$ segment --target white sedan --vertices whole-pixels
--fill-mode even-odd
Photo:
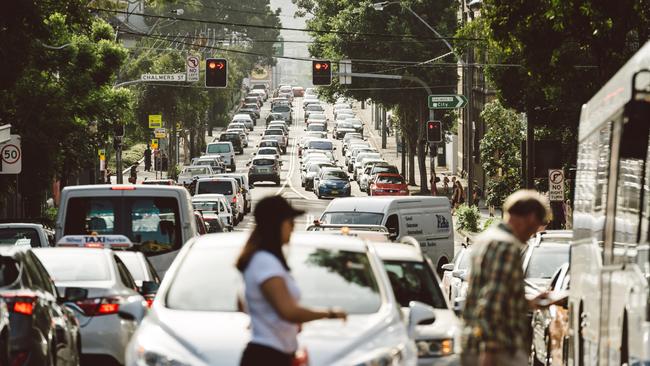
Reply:
[[[340,305],[349,315],[347,321],[324,319],[303,324],[299,337],[300,350],[307,354],[310,366],[365,365],[417,365],[417,353],[413,338],[417,324],[435,318],[435,309],[420,302],[410,302],[408,320],[403,320],[402,308],[395,298],[382,263],[373,250],[359,238],[320,233],[298,233],[293,235],[288,258],[288,263],[302,293],[301,302],[304,306],[324,308]],[[237,298],[242,288],[241,275],[233,265],[248,237],[247,233],[207,234],[193,239],[183,247],[164,280],[150,312],[130,342],[126,355],[126,365],[133,366],[146,364],[203,365],[239,366],[242,351],[250,338],[248,314],[238,311]]]

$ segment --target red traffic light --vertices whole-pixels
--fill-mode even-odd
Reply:
[[[224,68],[224,64],[221,62],[210,61],[209,63],[208,61],[208,68],[213,69],[218,69],[220,70]]]
[[[314,66],[316,70],[320,70],[321,69],[321,65],[320,63],[316,63]]]
[[[312,64],[312,81],[313,85],[331,85],[331,61],[321,60],[315,60]]]
[[[439,121],[428,121],[427,124],[427,129],[426,133],[428,142],[433,142],[435,143],[442,142],[442,134],[441,127],[442,129],[441,122]]]

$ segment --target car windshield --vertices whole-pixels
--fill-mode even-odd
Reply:
[[[340,122],[337,124],[337,128],[339,129],[344,128],[353,128],[353,125],[351,123],[345,122],[344,123]]]
[[[320,221],[325,224],[345,224],[374,225],[381,225],[383,214],[379,213],[357,212],[327,212],[323,214]]]
[[[209,172],[208,168],[204,167],[188,167],[184,169],[182,174],[185,175],[200,175],[209,174]]]
[[[377,312],[382,302],[376,279],[366,253],[333,250],[299,246],[293,246],[288,257],[288,264],[301,292],[301,304],[307,307],[327,308],[336,306],[350,314],[368,314]],[[196,247],[189,251],[172,282],[166,297],[166,303],[169,308],[190,311],[209,311],[232,312],[238,311],[237,300],[243,286],[240,272],[233,266],[241,248],[223,248],[205,245]]]
[[[279,105],[274,107],[273,108],[273,112],[288,112],[292,109],[288,106],[283,105]]]
[[[323,179],[340,180],[347,180],[349,179],[347,173],[343,171],[337,170],[330,170],[323,173]]]
[[[200,200],[202,201],[192,201],[192,203],[194,210],[200,211],[213,212],[218,212],[220,207],[219,206],[219,201],[215,200],[211,201],[207,201]]]
[[[326,130],[324,125],[318,124],[311,124],[307,127],[308,131],[324,131]]]
[[[37,247],[41,246],[40,239],[38,232],[34,229],[30,228],[0,228],[0,245],[29,245],[33,247]]]
[[[418,301],[426,304],[438,309],[448,309],[440,287],[431,270],[424,262],[402,261],[391,261],[384,261],[384,265],[387,273],[397,301],[403,307],[408,307],[411,301]]]
[[[207,148],[207,153],[210,154],[223,153],[227,153],[231,152],[231,149],[229,144],[209,144]]]
[[[270,129],[265,131],[265,135],[283,135],[283,131],[279,129]]]
[[[460,260],[458,264],[458,269],[461,270],[465,270],[469,269],[471,256],[471,252],[469,249],[465,249],[462,256],[461,255]]]
[[[533,248],[526,271],[525,277],[528,278],[551,279],[555,272],[565,263],[569,262],[569,245],[548,245],[550,246],[541,245],[541,246]]]
[[[268,149],[259,149],[258,151],[258,155],[273,155],[277,154],[277,150],[273,149],[266,148]]]
[[[309,149],[326,150],[332,150],[333,146],[332,142],[328,141],[310,141],[308,147],[309,145]]]
[[[19,265],[13,258],[5,256],[0,256],[0,287],[4,287],[13,284],[17,280],[20,273]]]
[[[404,180],[402,177],[392,176],[378,176],[376,180],[377,183],[392,184],[404,184]]]
[[[308,104],[305,109],[311,111],[322,111],[324,110],[323,107],[317,104]]]
[[[253,165],[257,166],[261,166],[264,165],[264,166],[268,165],[272,165],[276,162],[274,160],[270,159],[257,159],[253,160]]]
[[[277,141],[263,141],[258,145],[261,147],[274,147],[278,146],[278,145]]]
[[[111,274],[106,254],[102,250],[76,249],[70,250],[58,248],[54,249],[37,250],[35,253],[55,282],[82,281],[106,281],[111,279]]]
[[[220,180],[215,180],[211,181],[200,181],[198,184],[198,194],[210,194],[210,193],[214,194],[233,195],[233,182],[225,180],[218,181]]]
[[[119,234],[127,236],[136,245],[136,249],[146,254],[157,254],[179,249],[182,244],[178,198],[172,197],[124,197],[116,196],[108,197],[94,196],[92,197],[73,197],[69,199],[64,220],[64,235],[89,235],[93,234],[104,235]]]
[[[374,174],[379,173],[388,173],[399,174],[397,167],[388,165],[375,165],[372,170],[373,175]]]
[[[143,266],[143,264],[138,256],[131,253],[120,252],[116,252],[119,258],[124,264],[127,268],[131,275],[133,279],[141,285],[142,281],[146,280],[145,272]]]
[[[309,115],[309,119],[316,120],[326,120],[326,116],[324,114],[312,113]]]

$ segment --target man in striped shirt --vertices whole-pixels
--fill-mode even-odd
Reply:
[[[527,365],[530,346],[530,322],[527,312],[539,306],[540,300],[546,297],[546,292],[531,300],[525,297],[521,250],[527,240],[537,232],[538,228],[549,221],[550,212],[546,199],[537,192],[530,190],[520,190],[508,197],[504,204],[505,222],[489,229],[475,240],[475,247],[472,253],[467,295],[463,315],[464,321],[461,362],[465,366],[492,366]]]

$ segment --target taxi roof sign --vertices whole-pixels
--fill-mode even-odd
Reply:
[[[57,247],[78,247],[95,248],[118,249],[128,249],[133,247],[133,243],[125,235],[68,235],[61,238],[57,243]]]

